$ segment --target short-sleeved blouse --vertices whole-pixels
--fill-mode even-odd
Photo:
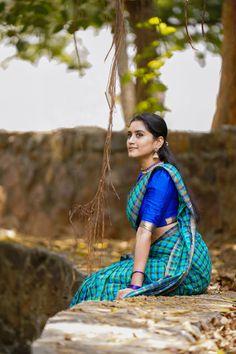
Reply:
[[[138,217],[137,222],[137,227],[141,221],[147,221],[152,223],[159,227],[167,225],[166,219],[172,217],[176,217],[179,203],[178,196],[178,192],[174,183],[171,177],[167,171],[163,169],[159,169],[153,171],[152,175],[150,176],[145,194],[140,208]],[[143,173],[141,171],[138,177],[138,181],[141,177]]]

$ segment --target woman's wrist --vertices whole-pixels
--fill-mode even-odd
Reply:
[[[132,272],[131,280],[131,284],[133,284],[137,286],[142,286],[145,274],[143,272],[139,271],[136,271]]]

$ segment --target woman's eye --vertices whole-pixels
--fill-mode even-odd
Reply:
[[[137,133],[134,135],[138,138],[143,136],[143,134],[141,133]],[[133,134],[127,134],[127,139],[130,139],[132,135]]]

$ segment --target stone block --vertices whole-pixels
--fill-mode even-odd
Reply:
[[[5,242],[1,242],[0,245],[0,342],[0,353],[30,353],[30,342],[39,336],[48,318],[59,311],[67,308],[73,295],[75,281],[77,287],[80,285],[84,276],[74,269],[72,265],[65,257],[41,248],[28,248],[18,244]]]

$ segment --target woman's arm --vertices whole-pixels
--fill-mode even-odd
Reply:
[[[137,271],[136,270],[140,271],[144,273],[150,249],[152,232],[142,227],[138,227],[136,234],[136,240],[134,254],[134,266],[133,271]],[[144,278],[143,274],[139,273],[136,273],[132,275],[131,283],[134,285],[141,286],[143,286],[142,285]]]
[[[136,240],[134,254],[134,264],[133,271],[138,270],[144,273],[148,256],[149,254],[151,242],[151,238],[152,232],[142,227],[139,227],[136,234]],[[144,275],[140,273],[136,273],[132,275],[131,284],[134,285],[138,286],[142,286],[143,281],[144,279]],[[117,299],[121,299],[130,292],[134,289],[126,288],[118,291],[116,298]]]

